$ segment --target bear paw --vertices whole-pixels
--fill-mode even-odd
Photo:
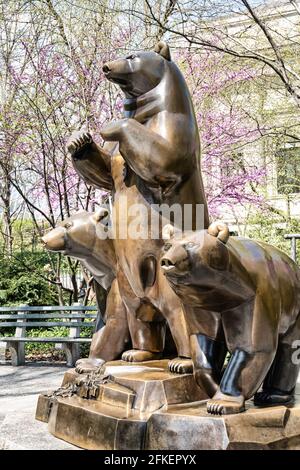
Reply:
[[[84,359],[78,359],[75,365],[75,371],[80,374],[85,374],[90,373],[96,370],[102,366],[105,362],[103,359],[92,358],[88,358]]]
[[[120,139],[121,133],[125,130],[128,125],[129,119],[125,118],[120,120],[111,122],[101,129],[100,134],[102,138],[106,141],[117,141]]]
[[[157,360],[161,358],[162,354],[157,352],[154,352],[143,350],[132,349],[127,351],[122,354],[122,360],[128,362],[142,362],[154,360]]]
[[[244,400],[238,399],[241,397],[237,397],[237,400],[232,400],[230,396],[230,399],[226,400],[227,399],[215,399],[213,398],[207,401],[207,412],[210,414],[217,415],[221,415],[236,414],[245,411],[245,409]]]
[[[73,133],[69,139],[66,146],[67,151],[71,154],[72,157],[77,158],[78,158],[83,151],[89,146],[93,143],[93,139],[90,133],[85,130],[81,130]]]
[[[168,366],[170,372],[180,374],[193,373],[193,364],[192,360],[187,358],[178,357],[169,361]]]
[[[254,397],[254,404],[257,406],[266,407],[280,405],[286,405],[293,404],[295,400],[295,398],[293,394],[285,393],[280,391],[270,390],[264,390],[256,393]]]

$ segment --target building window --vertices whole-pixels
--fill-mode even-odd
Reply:
[[[278,194],[285,194],[300,193],[300,144],[292,143],[287,143],[284,147],[280,149],[276,152],[277,174],[277,190]]]

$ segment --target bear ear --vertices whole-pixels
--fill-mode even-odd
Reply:
[[[154,51],[159,54],[166,59],[166,60],[171,61],[171,56],[169,46],[163,41],[159,41],[155,46]]]
[[[225,244],[228,241],[229,237],[229,230],[228,226],[225,223],[217,221],[211,224],[208,228],[208,233],[213,236],[218,238],[219,240]]]
[[[162,230],[162,235],[163,239],[169,239],[174,235],[175,231],[174,226],[170,225],[172,224],[168,224],[164,226]]]
[[[109,215],[109,211],[106,209],[102,207],[101,207],[93,214],[93,218],[95,222],[99,222],[103,219]]]

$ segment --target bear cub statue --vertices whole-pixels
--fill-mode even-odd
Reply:
[[[126,306],[117,277],[117,263],[113,241],[107,234],[110,229],[108,217],[110,213],[102,206],[98,211],[90,213],[86,211],[80,211],[66,219],[44,236],[42,240],[47,249],[54,252],[60,252],[75,259],[80,260],[83,265],[94,277],[94,284],[101,321],[97,318],[97,323],[105,324],[94,333],[88,359],[79,359],[76,363],[76,372],[81,373],[88,373],[102,366],[104,362],[118,359],[122,353],[122,360],[130,360],[126,347],[130,341],[136,350],[142,350],[149,355],[149,360],[154,355],[160,356],[164,348],[165,330],[165,322],[157,321],[142,321],[136,317],[136,312],[130,311]],[[106,298],[103,302],[103,288],[106,293]]]
[[[171,286],[184,303],[186,320],[191,326],[190,343],[196,381],[211,397],[207,404],[207,411],[211,414],[223,414],[238,413],[245,410],[245,401],[254,395],[254,404],[261,406],[283,405],[293,403],[295,387],[299,371],[299,361],[295,360],[295,340],[300,339],[300,270],[291,258],[276,248],[266,243],[241,237],[230,236],[228,227],[221,222],[214,222],[205,230],[176,233],[171,225],[164,227],[165,246],[161,261],[161,267]],[[218,342],[222,342],[231,354],[228,364],[220,373],[219,365],[213,359],[213,352]],[[217,334],[213,337],[205,334],[205,322],[212,318],[214,319]]]

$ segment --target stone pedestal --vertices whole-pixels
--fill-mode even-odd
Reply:
[[[241,449],[300,449],[300,402],[289,408],[282,406],[260,409],[255,407],[249,401],[246,413],[218,417],[207,414],[205,396],[195,382],[192,374],[179,375],[170,373],[167,369],[167,360],[129,365],[121,360],[106,364],[103,373],[104,380],[96,381],[92,378],[78,375],[73,369],[66,373],[63,382],[65,389],[69,383],[70,396],[40,395],[35,418],[48,423],[49,431],[55,436],[85,449],[128,450],[146,449],[150,450]]]
[[[186,450],[235,450],[300,449],[300,399],[298,404],[290,408],[280,406],[260,409],[253,406],[251,402],[247,402],[247,411],[243,413],[221,417],[210,416],[206,411],[206,406],[202,402],[188,405],[179,405],[154,413],[148,421],[145,448],[154,450],[163,449],[173,450],[177,449]]]
[[[83,383],[72,396],[55,396],[40,395],[35,418],[48,423],[49,431],[55,436],[85,449],[128,450],[143,449],[146,436],[147,423],[153,413],[161,409],[166,409],[170,406],[182,403],[188,403],[203,400],[206,396],[196,384],[192,374],[181,375],[170,373],[167,368],[168,360],[162,360],[130,365],[122,361],[116,361],[106,364],[103,370],[104,383],[95,384],[89,377],[84,377],[76,373],[74,369],[69,371],[65,374],[62,386],[69,384],[74,384],[81,378]],[[81,398],[92,394],[93,398]]]

